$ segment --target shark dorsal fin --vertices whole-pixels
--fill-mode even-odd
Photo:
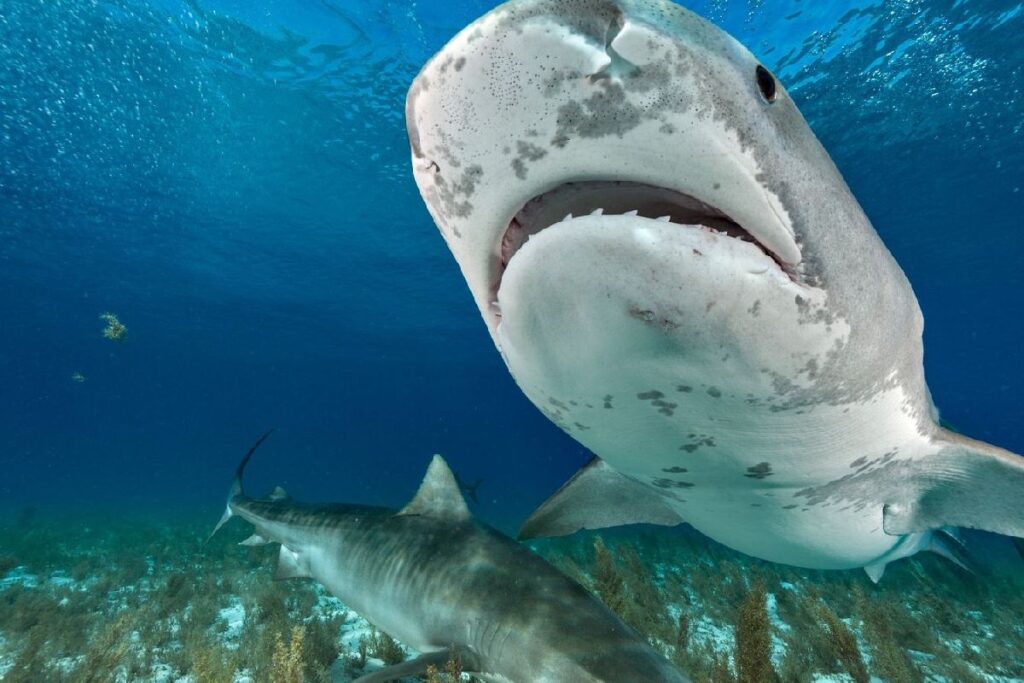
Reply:
[[[275,487],[268,497],[268,501],[279,501],[288,500],[291,498],[283,488],[279,486],[275,486]]]
[[[454,521],[462,521],[470,519],[470,514],[454,474],[440,455],[434,455],[426,474],[415,496],[398,514],[403,515],[423,515],[444,518]]]

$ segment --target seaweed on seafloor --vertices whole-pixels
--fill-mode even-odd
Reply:
[[[273,653],[271,660],[270,683],[304,683],[304,673],[303,650],[304,630],[303,626],[297,626],[292,629],[290,640],[286,643],[281,633],[276,634]]]
[[[361,645],[364,637],[367,645],[367,651],[371,657],[381,660],[387,665],[393,665],[403,662],[406,658],[406,653],[398,643],[388,634],[372,626],[369,636],[365,636],[359,640]]]
[[[594,550],[593,579],[593,590],[599,599],[610,609],[622,618],[626,607],[625,582],[620,573],[614,558],[601,536],[595,536],[593,544]]]
[[[771,660],[772,634],[772,627],[767,608],[767,596],[764,582],[759,579],[754,583],[740,606],[737,620],[735,640],[735,666],[738,683],[771,683],[778,679]]]
[[[645,564],[633,544],[618,547],[622,561],[622,572],[627,600],[624,611],[625,621],[657,645],[664,646],[672,643],[677,634],[678,621],[673,621],[667,609],[664,598],[659,589],[652,572]]]
[[[453,650],[446,662],[443,670],[438,669],[435,665],[430,665],[427,669],[424,679],[425,683],[458,683],[463,681],[463,669],[461,657]],[[470,677],[469,681],[474,681],[477,679]]]
[[[888,683],[922,683],[925,677],[895,637],[893,624],[904,612],[893,607],[890,603],[873,599],[862,591],[859,596],[860,604],[858,610],[864,625],[864,636],[869,645],[872,671],[877,676]]]
[[[338,659],[339,653],[338,638],[342,621],[340,617],[319,619],[313,618],[306,623],[303,645],[303,662],[307,683],[328,683],[330,666]]]
[[[107,683],[116,678],[116,671],[131,666],[131,646],[132,620],[128,614],[122,614],[115,617],[101,629],[91,642],[83,660],[74,670],[75,680],[85,683]]]
[[[192,644],[190,648],[191,654],[191,673],[195,683],[232,683],[237,672],[239,659],[238,652],[229,650],[221,645],[212,643]]]
[[[827,633],[834,655],[855,683],[869,683],[870,679],[864,660],[859,648],[856,637],[853,632],[823,601],[817,604],[819,617]]]
[[[0,578],[4,577],[8,572],[20,565],[15,556],[7,554],[2,554],[0,557]]]

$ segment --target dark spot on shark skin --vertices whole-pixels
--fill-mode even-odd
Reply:
[[[515,158],[511,163],[514,173],[519,180],[525,180],[527,176],[527,170],[525,164],[521,158]]]
[[[716,399],[722,397],[722,392],[715,386],[707,387],[707,394],[712,397]]]
[[[858,468],[862,465],[864,465],[867,460],[867,456],[862,456],[852,462],[848,465],[852,468]]]
[[[783,506],[782,509],[787,509],[785,510],[794,509],[800,506],[797,504],[791,504],[789,505]]]
[[[691,433],[687,435],[691,442],[679,446],[679,450],[689,453],[693,453],[702,447],[715,447],[716,445],[714,437],[704,434],[699,434]]]
[[[809,379],[813,380],[817,377],[819,368],[817,359],[811,357],[802,369],[798,370],[798,374],[806,373],[808,378]]]
[[[473,204],[467,200],[475,191],[476,186],[483,174],[483,168],[477,164],[465,168],[460,178],[450,185],[442,175],[437,175],[435,184],[438,199],[444,206],[445,210],[448,215],[466,218],[473,212]]]
[[[464,66],[466,61],[466,57],[459,57],[454,64],[454,68],[456,72],[461,71]]]
[[[565,431],[570,431],[570,429],[566,423],[563,415],[560,410],[552,410],[545,407],[540,410],[557,426]]]
[[[603,397],[603,407],[606,409],[612,409],[612,405],[611,403],[613,396],[609,394]]]
[[[761,304],[760,300],[756,300],[747,311],[751,316],[756,317],[760,316],[760,310]]]
[[[663,468],[662,471],[668,473],[684,473],[689,472],[687,468],[676,466],[667,468]]]
[[[583,430],[588,430],[591,428],[588,426],[578,422],[574,422],[574,424],[578,429]]]
[[[627,310],[630,316],[647,324],[656,326],[666,331],[670,331],[678,328],[679,324],[667,318],[659,318],[653,311],[646,309],[640,309],[636,307],[631,307]]]
[[[715,301],[712,301],[708,302],[705,308],[705,312],[708,313],[715,306],[717,302]]]
[[[677,385],[676,390],[683,393],[688,393],[692,392],[692,387],[687,385]]]
[[[656,399],[651,402],[652,406],[658,407],[660,413],[668,416],[672,416],[677,405],[676,403],[667,402],[660,399]]]
[[[773,475],[771,465],[767,462],[762,462],[747,468],[747,473],[743,476],[750,478],[761,480]]]
[[[876,467],[847,474],[840,478],[818,486],[808,487],[794,493],[793,497],[804,498],[806,507],[823,506],[844,502],[853,502],[855,510],[859,512],[869,505],[879,505],[881,501],[899,498],[914,466],[912,462],[903,461],[889,461]]]
[[[517,142],[517,150],[522,158],[523,157],[528,161],[536,161],[544,157],[548,154],[547,150],[540,147],[536,144],[521,140]],[[535,135],[537,132],[533,131]]]
[[[653,485],[662,488],[692,488],[696,485],[690,482],[680,481],[665,478],[653,479]]]
[[[512,161],[512,166],[516,175],[520,179],[526,179],[527,175],[527,162],[533,162],[542,158],[548,154],[547,150],[533,143],[522,140],[517,141],[518,156]]]
[[[569,400],[569,405],[573,406],[577,406],[579,405],[577,401],[573,400]]]
[[[560,409],[568,412],[570,409],[566,404],[552,397],[549,397],[548,402],[553,405]]]
[[[717,182],[716,181],[713,185],[713,189],[715,190],[719,190],[721,187],[721,183]]]
[[[693,248],[692,251],[693,254],[697,256],[703,256],[703,253],[699,250],[695,248]]]
[[[650,391],[638,393],[637,396],[640,400],[649,401],[653,407],[657,408],[659,413],[668,416],[672,416],[678,404],[663,400],[665,395],[661,392],[657,390],[650,390]]]

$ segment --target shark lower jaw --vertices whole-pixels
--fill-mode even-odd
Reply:
[[[727,212],[686,193],[668,188],[636,182],[616,180],[569,181],[532,198],[510,220],[495,251],[495,278],[491,287],[491,302],[495,300],[508,264],[526,242],[534,235],[577,217],[627,215],[638,219],[678,224],[681,229],[697,229],[755,245],[767,258],[766,263],[797,284],[802,284],[799,258],[787,260],[780,253],[799,254],[799,248],[790,234],[771,225],[747,228],[730,218]]]

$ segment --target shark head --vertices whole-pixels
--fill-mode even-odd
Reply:
[[[759,399],[768,384],[785,405],[859,400],[896,382],[912,386],[923,397],[921,315],[907,281],[785,89],[749,51],[720,29],[677,5],[663,0],[519,0],[500,6],[463,30],[423,68],[407,96],[407,121],[416,180],[431,214],[459,264],[494,341],[525,392],[553,416],[550,401],[644,389],[613,380],[594,383],[592,368],[617,364],[636,378],[636,366],[669,365],[682,384],[699,382],[710,358],[730,357],[730,365],[713,369],[719,386],[737,375],[736,389]],[[921,400],[907,408],[929,425],[930,401]]]

